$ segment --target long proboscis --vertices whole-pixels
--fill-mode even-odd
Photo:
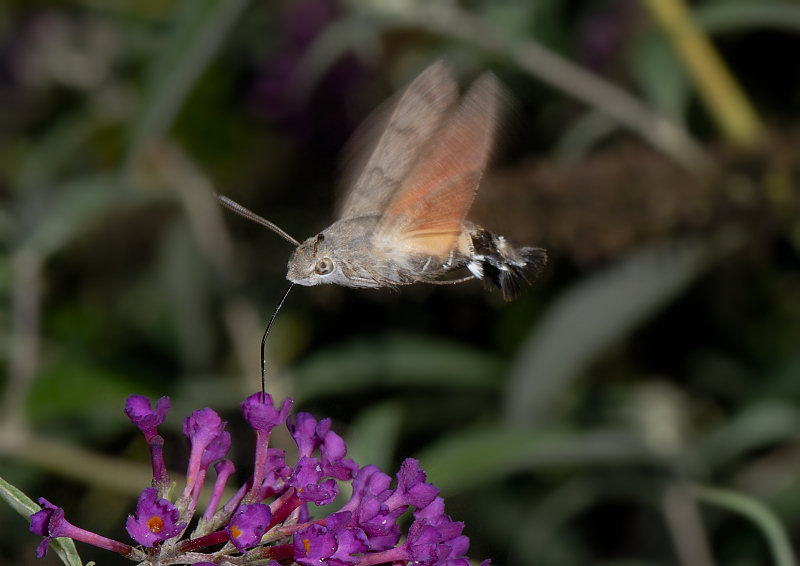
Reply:
[[[261,342],[261,380],[262,402],[265,402],[266,398],[266,343],[268,335],[278,313],[295,283],[291,283],[283,295],[275,310],[269,320]]]
[[[263,226],[271,230],[296,246],[300,246],[300,242],[294,238],[274,223],[264,218],[229,198],[218,194],[214,194],[221,204],[228,209],[245,218]]]

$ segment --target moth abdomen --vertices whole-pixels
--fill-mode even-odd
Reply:
[[[468,231],[471,247],[467,259],[467,267],[472,274],[479,278],[491,283],[501,290],[505,300],[513,300],[519,293],[523,284],[528,283],[537,277],[547,262],[547,255],[545,250],[541,248],[522,246],[517,246],[507,240],[504,236],[496,234],[480,227],[474,226]]]

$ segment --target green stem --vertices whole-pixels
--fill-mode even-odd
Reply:
[[[728,140],[738,145],[746,146],[755,143],[762,136],[764,128],[756,112],[708,37],[696,25],[684,0],[643,0],[654,19],[674,45],[685,66],[693,78],[703,102]]]

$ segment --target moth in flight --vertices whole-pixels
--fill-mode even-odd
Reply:
[[[416,283],[453,284],[476,278],[484,280],[499,288],[507,301],[519,294],[522,284],[536,277],[546,263],[547,255],[543,248],[515,245],[504,237],[470,222],[466,219],[490,156],[497,123],[500,87],[494,75],[485,72],[460,98],[456,83],[443,63],[437,62],[426,69],[401,94],[356,181],[348,188],[336,221],[317,234],[300,243],[274,224],[225,197],[219,197],[222,204],[242,215],[270,228],[297,246],[288,263],[287,279],[293,283],[307,286],[330,284],[362,288],[394,287]],[[470,273],[460,278],[451,275],[465,268]]]

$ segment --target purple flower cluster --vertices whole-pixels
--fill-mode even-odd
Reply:
[[[308,413],[299,413],[292,423],[289,413],[292,402],[288,398],[277,408],[269,395],[256,394],[242,402],[243,417],[256,432],[255,461],[252,475],[223,505],[222,498],[235,466],[226,457],[232,440],[219,416],[210,409],[195,411],[184,423],[183,431],[191,443],[186,486],[174,502],[168,498],[172,487],[163,459],[163,438],[156,433],[169,408],[169,399],[161,398],[154,409],[145,397],[130,396],[125,412],[144,435],[150,449],[154,483],[140,494],[134,514],[129,516],[125,527],[137,547],[80,529],[66,521],[63,510],[40,498],[42,509],[31,516],[31,531],[45,537],[37,550],[37,556],[44,557],[51,537],[68,537],[122,554],[133,560],[155,564],[210,564],[219,565],[259,563],[273,566],[296,563],[305,566],[369,566],[379,564],[427,566],[467,566],[468,538],[462,534],[463,523],[453,521],[444,512],[444,502],[413,458],[404,461],[394,481],[374,466],[360,467],[346,456],[346,444],[331,428],[330,419],[318,421]],[[286,424],[299,450],[293,467],[287,464],[285,452],[268,446],[272,430]],[[314,519],[309,507],[332,503],[345,483],[351,484],[352,496],[336,512]],[[213,463],[216,477],[206,510],[189,533],[206,474]],[[412,509],[411,523],[404,536],[397,519]]]

